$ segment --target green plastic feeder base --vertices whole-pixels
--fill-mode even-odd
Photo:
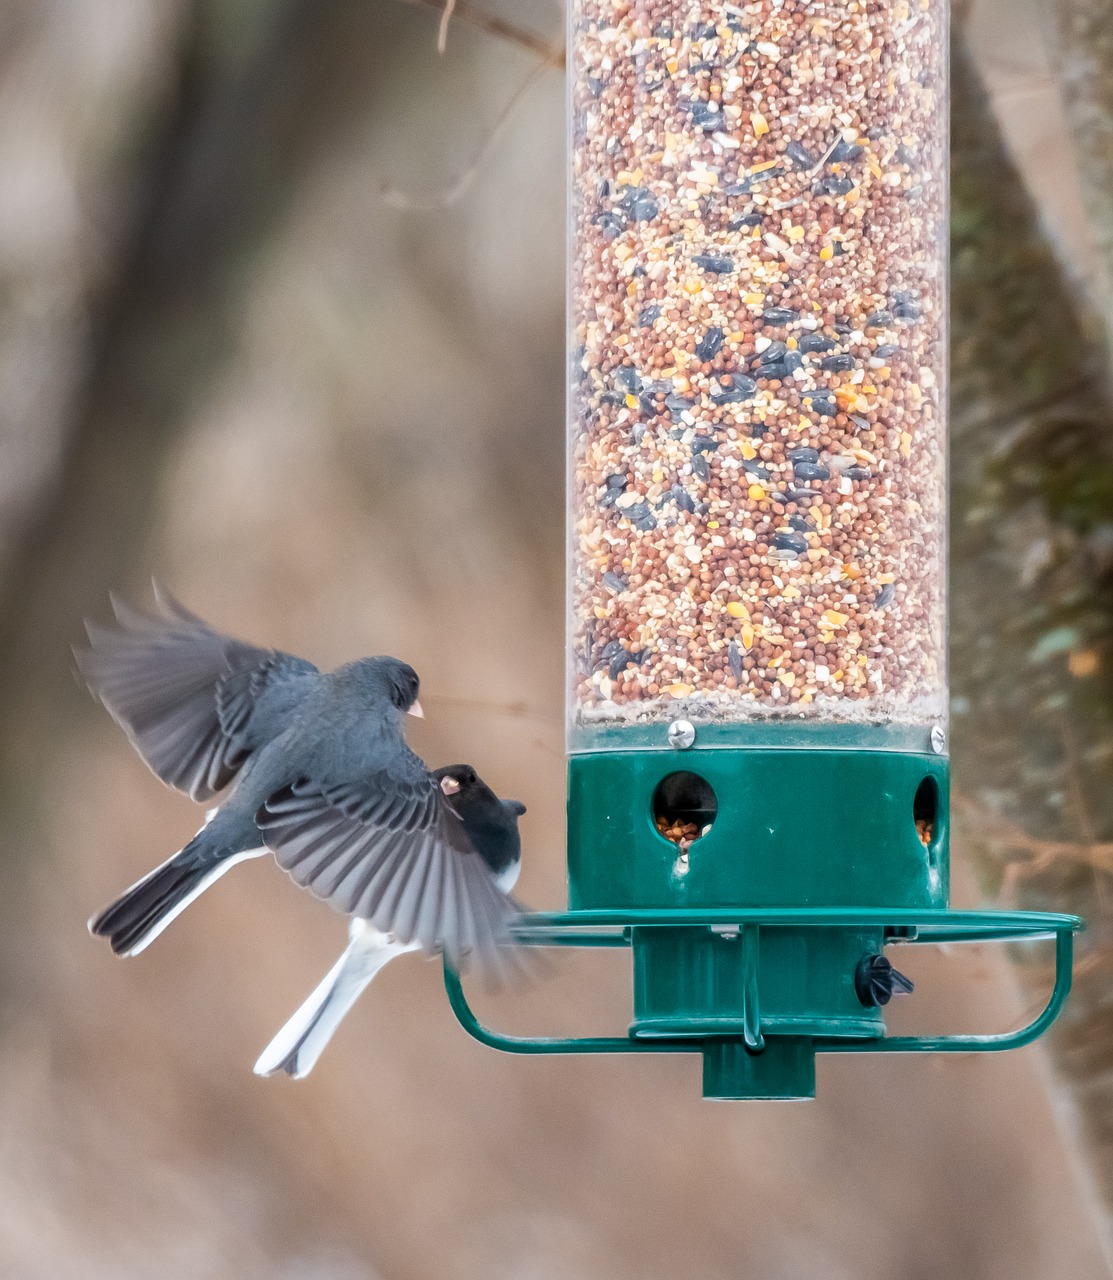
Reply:
[[[708,1099],[743,1100],[805,1100],[814,1098],[816,1090],[815,1050],[810,1040],[798,1037],[786,1037],[768,1040],[763,1051],[757,1054],[748,1048],[743,1039],[709,1039],[703,1045],[703,1096]]]
[[[571,909],[760,906],[828,906],[942,907],[947,905],[949,876],[948,850],[949,774],[945,756],[879,749],[787,748],[766,745],[589,752],[569,758],[568,815],[569,904]],[[709,828],[680,859],[678,846],[658,832],[659,797],[676,780],[695,779],[713,794],[714,812],[695,819]],[[920,831],[931,831],[926,845]]]
[[[482,1043],[514,1053],[699,1052],[706,1098],[807,1099],[815,1094],[816,1052],[965,1052],[1001,1050],[1027,1044],[1051,1024],[1070,990],[1073,917],[1017,913],[948,912],[948,767],[930,734],[855,725],[701,726],[687,750],[670,746],[665,725],[599,731],[588,750],[569,760],[569,913],[526,916],[519,929],[522,943],[544,946],[630,947],[633,961],[633,1019],[625,1036],[565,1038],[510,1037],[483,1027],[470,1008],[457,975],[446,967],[445,980],[452,1008],[463,1026]],[[876,989],[855,983],[862,964],[875,965],[891,944],[1032,939],[1051,936],[1056,940],[1056,983],[1045,1011],[1020,1031],[984,1036],[887,1036]],[[683,846],[663,836],[658,826],[699,834]],[[692,741],[691,725],[673,739]]]
[[[884,934],[882,929],[748,928],[727,931],[692,928],[636,928],[632,931],[634,1018],[628,1034],[637,1038],[667,1037],[750,1036],[753,1048],[760,1048],[755,1025],[759,1017],[763,1035],[870,1037],[885,1034],[880,1009],[863,1007],[854,987],[854,973],[862,957],[883,951]]]

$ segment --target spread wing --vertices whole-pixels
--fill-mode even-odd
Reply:
[[[92,691],[124,731],[138,753],[161,780],[201,802],[209,800],[235,777],[257,743],[251,719],[262,699],[277,712],[298,700],[301,682],[317,673],[313,664],[293,656],[248,645],[217,632],[156,587],[157,616],[148,616],[113,599],[118,629],[88,624],[89,648],[74,652],[78,668]]]
[[[512,900],[499,889],[491,872],[468,838],[461,822],[417,758],[408,752],[405,758],[355,784],[328,785],[301,779],[270,797],[255,817],[264,841],[294,880],[339,910],[366,920],[404,942],[417,941],[427,952],[444,951],[455,966],[472,954],[487,968],[499,967],[497,948],[508,939],[508,925],[516,913]]]

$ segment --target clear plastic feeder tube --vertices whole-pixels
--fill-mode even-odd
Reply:
[[[572,749],[590,749],[601,728],[689,719],[698,724],[785,721],[925,728],[945,719],[947,177],[947,0],[570,0],[570,720]]]

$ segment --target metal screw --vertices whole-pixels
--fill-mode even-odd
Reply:
[[[947,748],[947,738],[945,730],[939,725],[934,725],[930,732],[930,743],[932,748],[935,753],[940,755],[944,754]]]
[[[689,720],[679,719],[670,724],[668,730],[668,743],[675,749],[686,749],[692,746],[695,740],[696,734],[695,728]]]

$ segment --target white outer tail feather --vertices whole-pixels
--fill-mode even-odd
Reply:
[[[132,957],[141,953],[198,897],[235,865],[244,861],[260,857],[270,852],[266,847],[259,847],[230,856],[219,863],[198,884],[194,889],[161,918],[157,922],[133,947],[123,954]]]
[[[235,865],[241,862],[263,856],[270,852],[264,845],[229,857],[217,864],[208,875],[203,878],[193,890],[165,915],[127,951],[120,954],[130,957],[140,954],[198,897]],[[178,857],[183,850],[177,852],[136,881],[120,897],[125,897],[155,876]],[[201,834],[220,810],[214,807],[206,812],[205,820],[195,836]],[[98,918],[95,914],[87,923],[87,927],[92,930],[93,922]]]
[[[395,956],[419,949],[418,942],[403,943],[377,930],[366,921],[353,918],[349,928],[349,944],[337,962],[308,998],[275,1036],[254,1065],[255,1075],[266,1076],[283,1069],[295,1079],[304,1078],[310,1072],[341,1021],[376,974]]]

